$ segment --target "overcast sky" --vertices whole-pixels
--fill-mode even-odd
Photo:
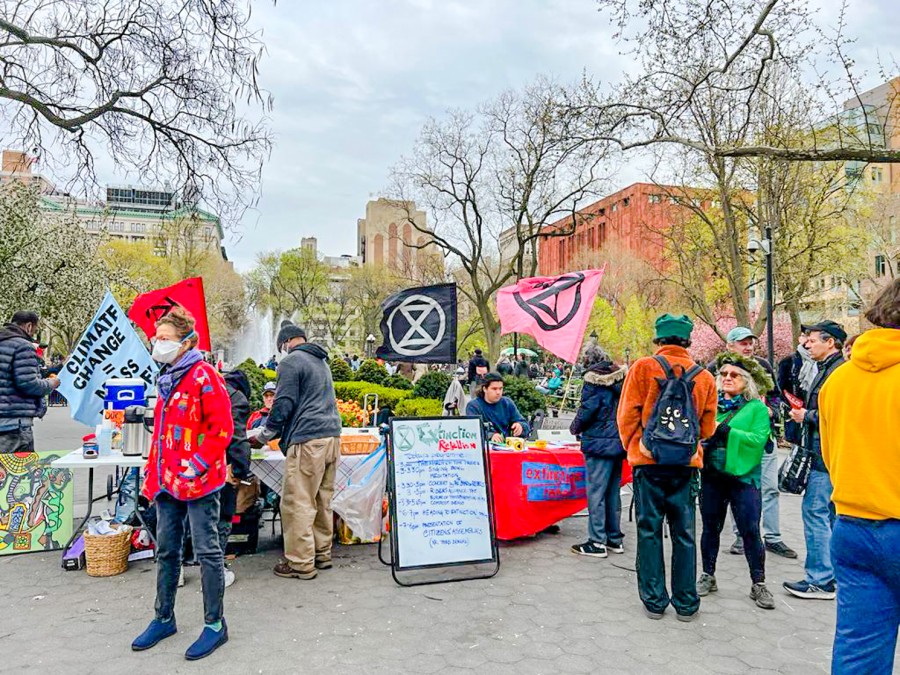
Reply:
[[[254,3],[254,20],[261,26],[268,53],[261,67],[263,83],[276,98],[272,124],[277,143],[263,174],[262,195],[257,209],[244,219],[238,241],[226,241],[228,253],[240,271],[247,271],[258,252],[297,246],[302,236],[317,236],[320,252],[331,255],[355,252],[356,220],[364,215],[366,201],[377,197],[387,182],[388,168],[410,148],[425,119],[455,107],[470,108],[508,88],[519,86],[544,73],[563,81],[576,80],[585,68],[593,77],[614,82],[629,64],[611,38],[612,28],[596,10],[595,0],[350,0],[315,1],[284,0],[273,7],[267,2]],[[860,37],[857,59],[865,64],[890,51],[896,43],[896,0],[850,0],[850,32]],[[819,0],[824,15],[836,15],[837,0]],[[642,177],[635,167],[622,173],[623,185]]]

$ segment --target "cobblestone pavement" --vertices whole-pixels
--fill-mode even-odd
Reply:
[[[778,603],[776,611],[759,610],[747,596],[750,582],[744,558],[727,554],[730,536],[724,541],[718,574],[719,592],[703,599],[698,620],[687,625],[677,622],[671,610],[661,622],[645,619],[635,589],[633,524],[626,521],[626,554],[598,560],[571,555],[569,546],[584,539],[585,518],[574,517],[562,522],[562,532],[501,546],[502,570],[494,579],[401,589],[378,561],[375,546],[335,547],[335,566],[312,581],[285,580],[271,575],[278,555],[268,524],[261,539],[267,551],[235,561],[237,583],[226,592],[226,611],[231,642],[201,663],[186,663],[182,654],[203,627],[199,569],[189,567],[187,585],[179,594],[177,608],[179,633],[147,653],[131,653],[129,644],[152,617],[155,577],[153,562],[135,562],[124,575],[100,580],[60,569],[58,553],[0,558],[0,672],[125,673],[276,673],[542,673],[827,673],[834,625],[834,602],[795,600],[780,588],[781,580],[802,578],[802,563],[769,556],[768,575]],[[798,497],[782,497],[782,530],[789,545],[803,548]]]

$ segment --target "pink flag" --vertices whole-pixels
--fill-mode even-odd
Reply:
[[[555,277],[534,277],[520,280],[516,285],[499,289],[497,297],[497,306],[502,334],[517,332],[532,335],[541,346],[569,363],[575,363],[580,352],[586,327],[604,270],[600,269],[568,273]]]

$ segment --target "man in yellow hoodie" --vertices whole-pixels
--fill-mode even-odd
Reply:
[[[900,621],[900,278],[886,288],[865,315],[877,328],[862,334],[854,344],[851,361],[838,368],[821,390],[819,405],[823,457],[834,486],[832,500],[838,513],[832,539],[832,555],[837,582],[837,621],[831,672],[843,674],[889,675],[892,671]]]

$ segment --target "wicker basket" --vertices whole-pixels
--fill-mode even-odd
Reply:
[[[356,455],[369,454],[375,450],[379,444],[379,439],[373,435],[369,434],[349,434],[341,436],[341,455]]]
[[[92,535],[87,532],[83,534],[84,539],[87,575],[94,577],[106,577],[121,574],[127,570],[128,558],[131,548],[132,527],[123,525],[118,533],[110,535]]]

